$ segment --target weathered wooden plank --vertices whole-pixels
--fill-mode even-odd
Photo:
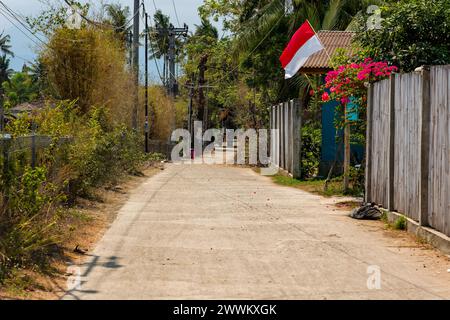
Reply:
[[[371,197],[372,183],[370,183],[370,179],[372,175],[372,169],[373,167],[371,159],[372,159],[372,151],[373,119],[373,108],[374,99],[373,101],[374,91],[374,86],[371,84],[368,91],[367,113],[367,117],[366,140],[366,153],[365,160],[366,158],[365,169],[365,200],[364,198],[365,203],[371,203],[372,201]]]
[[[419,204],[419,222],[421,226],[429,226],[428,216],[429,204],[428,206],[429,194],[429,177],[430,169],[429,165],[430,153],[430,131],[431,127],[430,120],[431,122],[430,81],[430,72],[429,67],[424,67],[422,71],[422,95],[421,108],[422,106],[421,115],[421,129],[420,140],[421,144],[420,161],[420,165]]]
[[[293,163],[293,168],[292,173],[294,178],[299,179],[301,176],[301,155],[302,141],[301,132],[302,124],[301,111],[301,107],[300,100],[296,99],[292,101],[293,113],[293,155],[292,159]]]

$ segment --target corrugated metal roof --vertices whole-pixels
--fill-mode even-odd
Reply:
[[[351,55],[352,51],[352,39],[355,34],[354,32],[344,31],[328,31],[324,30],[317,33],[322,43],[326,49],[319,52],[310,57],[305,64],[300,70],[299,72],[314,71],[318,72],[321,68],[324,71],[331,69],[330,63],[330,59],[336,52],[338,48],[345,48]]]

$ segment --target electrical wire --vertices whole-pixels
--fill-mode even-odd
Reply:
[[[39,41],[44,44],[46,43],[36,35],[29,27],[27,24],[22,21],[16,13],[5,4],[4,5],[3,1],[0,1],[0,5],[2,5],[6,10],[9,15],[15,20],[21,24],[23,28],[24,28],[34,36]]]
[[[264,42],[275,29],[282,20],[284,17],[282,16],[272,27],[263,38],[252,50],[245,58],[244,60],[248,59]],[[214,84],[218,84],[223,81],[226,77],[225,75],[217,80],[210,83]],[[227,73],[231,73],[235,71],[239,68],[239,65],[236,66]]]
[[[149,40],[148,38],[150,46],[152,53],[152,58],[154,61],[158,74],[159,77],[162,83],[164,83],[164,80],[161,74],[159,66],[156,58],[155,51],[153,45],[153,40],[152,42],[150,38]],[[153,28],[151,21],[151,19],[147,19],[150,21],[151,28]],[[145,26],[145,22],[144,19],[142,19],[144,23]],[[146,32],[149,32],[149,30],[146,30]],[[144,9],[145,11],[145,6]]]
[[[38,43],[32,38],[16,24],[10,19],[8,15],[4,13],[4,12],[0,7],[0,14],[4,16],[12,25],[22,33],[31,41],[37,46],[43,48],[41,47],[43,46]]]
[[[181,25],[178,15],[175,3],[175,0],[172,0],[172,2],[175,14],[176,19],[179,27],[181,27]]]

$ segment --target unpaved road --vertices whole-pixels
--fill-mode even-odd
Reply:
[[[384,231],[381,222],[358,222],[347,217],[348,212],[338,210],[332,205],[337,199],[326,199],[295,189],[275,185],[269,178],[262,177],[249,169],[200,165],[186,166],[168,165],[165,171],[149,179],[134,191],[115,221],[82,268],[82,288],[67,293],[64,299],[413,299],[450,299],[449,258],[417,244],[405,235]],[[367,289],[368,269],[372,265],[381,269],[381,289]]]

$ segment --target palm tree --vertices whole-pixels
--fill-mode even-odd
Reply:
[[[263,42],[266,37],[277,28],[286,29],[285,38],[286,42],[303,22],[308,19],[315,30],[345,30],[350,26],[357,16],[361,14],[370,4],[382,4],[383,0],[296,0],[292,1],[293,8],[292,12],[286,12],[286,0],[245,0],[243,3],[244,13],[241,19],[241,29],[238,33],[238,39],[236,48],[236,52],[249,52]],[[302,92],[309,89],[310,81],[302,76],[296,76],[293,81],[288,82],[289,86],[294,87]],[[285,80],[281,86],[285,88]]]
[[[196,37],[205,37],[217,40],[219,36],[217,28],[213,26],[209,20],[204,18],[203,17],[200,25],[195,25],[196,29],[195,34]]]
[[[170,17],[164,14],[161,10],[157,10],[153,18],[156,29],[155,32],[150,33],[150,40],[152,43],[152,47],[154,51],[149,58],[154,58],[159,59],[164,58],[163,78],[164,84],[168,76],[168,65],[169,39],[169,35],[162,30],[168,30],[171,26]]]
[[[9,81],[10,78],[13,73],[13,70],[9,68],[10,64],[10,59],[5,55],[1,56],[0,57],[0,94],[4,93],[3,92],[3,89],[2,84],[5,82]]]
[[[0,33],[0,52],[7,55],[14,56],[13,52],[11,50],[11,45],[9,45],[10,40],[10,36],[8,35],[4,35],[4,32]]]
[[[105,5],[105,7],[108,18],[106,22],[112,26],[116,34],[121,41],[126,45],[127,38],[127,34],[130,30],[132,26],[126,26],[130,18],[130,10],[128,6],[123,7],[118,3],[116,4],[109,4]]]
[[[382,0],[300,0],[292,1],[293,9],[291,13],[286,13],[286,0],[264,0],[258,1],[250,0],[246,0],[243,5],[245,9],[244,15],[241,19],[241,32],[239,32],[239,50],[252,48],[252,44],[257,43],[280,22],[286,23],[288,27],[288,36],[292,35],[301,24],[307,19],[316,30],[345,30],[352,22],[358,14],[372,4],[379,4],[383,2]]]

